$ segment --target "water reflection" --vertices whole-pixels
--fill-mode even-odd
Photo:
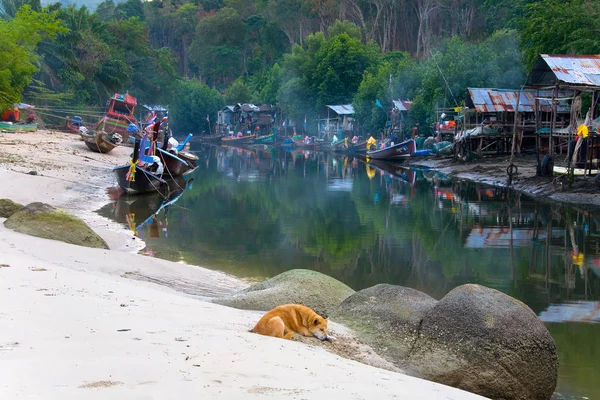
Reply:
[[[157,257],[209,266],[246,278],[269,277],[293,268],[308,268],[331,275],[357,290],[383,282],[413,287],[439,299],[457,285],[471,282],[493,287],[525,302],[547,323],[557,342],[561,359],[561,381],[558,393],[565,398],[600,398],[593,371],[600,370],[598,346],[587,343],[572,347],[567,332],[558,325],[578,325],[578,334],[587,338],[600,335],[598,303],[600,299],[600,219],[598,213],[576,208],[541,203],[518,193],[463,181],[454,181],[436,171],[413,169],[381,162],[370,163],[354,158],[315,152],[258,146],[251,149],[206,146],[194,148],[200,158],[199,168],[192,174],[196,181],[169,210],[169,235],[156,235],[157,227],[148,223],[137,230]]]

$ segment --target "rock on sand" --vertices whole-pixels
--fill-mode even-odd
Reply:
[[[10,216],[4,223],[6,227],[18,232],[48,239],[57,240],[77,245],[95,248],[101,248],[108,249],[106,242],[92,230],[80,219],[62,210],[57,209],[49,205],[38,202],[33,202],[21,208]]]
[[[7,218],[17,211],[23,206],[9,199],[0,199],[0,218]]]
[[[408,361],[416,369],[418,376],[495,399],[550,399],[557,384],[558,360],[554,341],[546,327],[531,309],[523,303],[496,290],[473,284],[466,284],[458,287],[451,291],[426,313],[421,324],[419,335]]]
[[[335,279],[318,272],[301,269],[296,269],[285,272],[263,282],[251,286],[229,297],[214,300],[215,303],[241,309],[266,311],[284,304],[302,304],[311,308],[321,315],[328,316],[336,309],[343,300],[355,292],[350,287]]]

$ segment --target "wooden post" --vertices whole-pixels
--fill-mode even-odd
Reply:
[[[550,157],[554,157],[554,147],[552,142],[553,138],[553,134],[556,126],[557,110],[557,106],[555,103],[556,98],[558,93],[558,86],[557,84],[554,88],[552,98],[552,116],[551,127],[549,135],[549,153]]]

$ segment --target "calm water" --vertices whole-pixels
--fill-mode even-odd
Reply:
[[[197,145],[192,148],[200,158],[200,166],[190,177],[194,183],[167,208],[157,196],[147,196],[114,202],[102,208],[100,214],[113,218],[137,232],[147,243],[146,255],[207,266],[247,279],[263,279],[294,268],[313,269],[337,278],[357,290],[379,283],[391,283],[415,288],[439,299],[454,287],[466,283],[478,283],[495,288],[525,302],[541,317],[556,340],[560,359],[560,378],[555,399],[600,399],[600,219],[600,213],[537,202],[523,195],[477,184],[453,181],[434,171],[405,169],[386,165],[368,166],[359,160],[324,154],[259,148],[252,150]]]

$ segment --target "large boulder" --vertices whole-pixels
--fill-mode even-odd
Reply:
[[[10,216],[4,223],[6,227],[19,232],[39,237],[61,241],[82,246],[109,249],[104,240],[94,232],[80,219],[64,211],[43,203],[36,202],[27,205],[21,208]]]
[[[303,304],[313,309],[322,316],[329,316],[336,309],[343,300],[355,292],[351,288],[339,281],[324,274],[310,270],[296,269],[285,272],[263,282],[251,286],[229,297],[212,300],[216,303],[241,309],[266,311],[284,304]]]
[[[421,323],[418,336],[408,360],[415,373],[424,378],[479,394],[494,399],[550,399],[557,384],[558,360],[554,340],[542,322],[531,309],[521,302],[496,290],[473,284],[456,287],[426,313]]]
[[[405,287],[386,284],[380,284],[357,292],[344,300],[334,314],[335,319],[345,324],[358,333],[361,338],[374,347],[386,357],[402,367],[406,367],[403,362],[417,337],[419,325],[425,313],[438,303],[435,299],[420,291]]]
[[[0,218],[7,218],[10,216],[22,207],[23,206],[17,203],[16,203],[9,199],[0,199]]]

